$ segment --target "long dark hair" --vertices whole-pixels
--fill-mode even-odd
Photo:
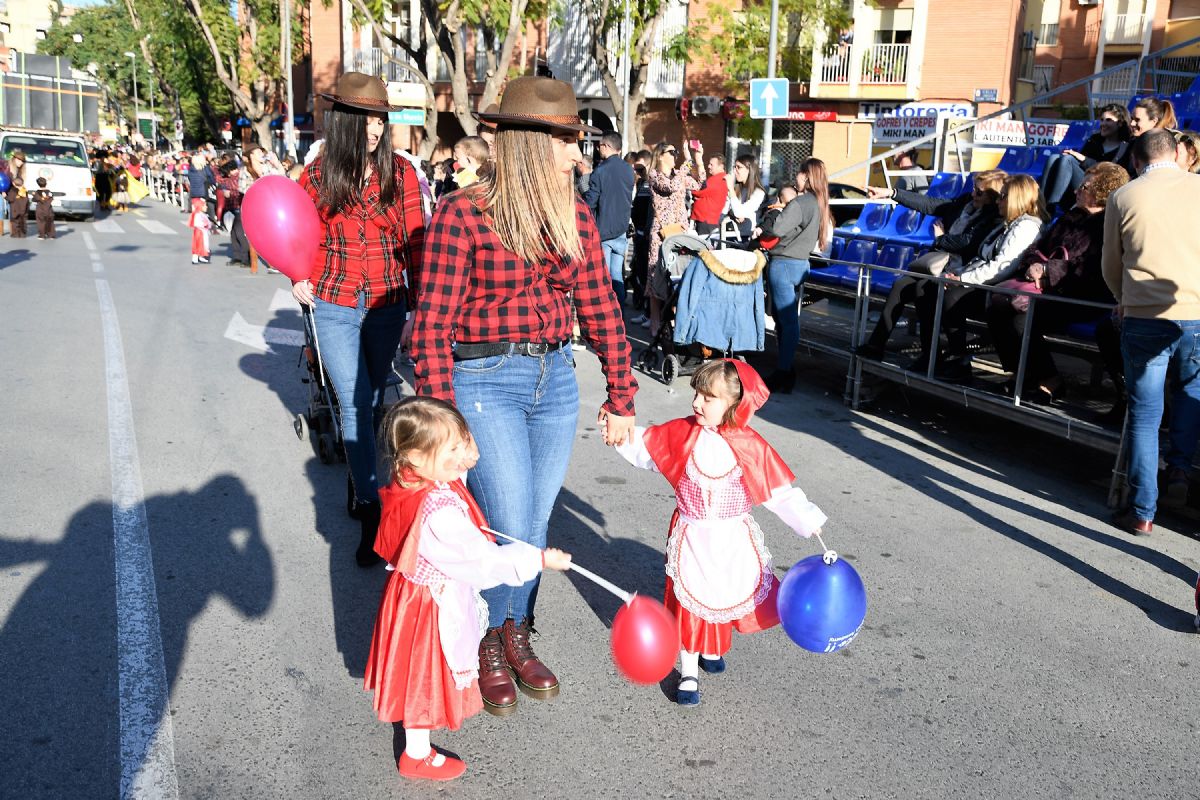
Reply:
[[[740,201],[744,203],[748,201],[751,194],[757,190],[765,190],[760,177],[760,170],[756,159],[748,155],[742,155],[736,159],[735,164],[740,164],[747,168],[747,180],[743,183],[735,183],[734,189]]]
[[[366,144],[367,111],[336,103],[324,116],[325,130],[321,153],[321,177],[319,191],[321,203],[334,213],[361,200],[364,173],[368,161],[378,177],[380,188],[380,205],[386,207],[393,203],[397,195],[396,178],[390,139],[390,128],[386,125],[374,153],[369,153]]]
[[[1102,107],[1099,112],[1100,115],[1107,113],[1113,114],[1117,118],[1118,132],[1119,139],[1123,142],[1129,141],[1132,137],[1129,125],[1129,121],[1130,117],[1129,112],[1123,105],[1112,103]]]

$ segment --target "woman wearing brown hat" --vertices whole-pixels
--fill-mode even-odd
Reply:
[[[467,419],[481,454],[469,475],[468,485],[492,527],[544,548],[548,521],[565,476],[576,432],[579,402],[571,343],[573,313],[577,314],[582,332],[597,354],[607,380],[607,398],[598,415],[609,445],[624,441],[633,427],[635,382],[630,369],[629,347],[592,214],[573,190],[572,171],[580,157],[578,133],[591,129],[581,123],[571,86],[549,78],[523,77],[510,81],[497,111],[480,113],[480,120],[497,124],[493,172],[478,183],[452,194],[439,205],[428,231],[412,344],[417,392],[453,401]],[[491,619],[480,649],[479,687],[487,710],[500,715],[514,711],[518,695],[510,669],[523,690],[533,697],[551,697],[559,691],[558,678],[533,654],[530,644],[538,580],[517,587],[502,586],[483,592]]]
[[[304,169],[299,181],[313,199],[321,218],[324,235],[309,278],[292,285],[296,300],[312,307],[325,367],[339,402],[342,432],[362,531],[356,559],[361,567],[379,563],[373,547],[380,516],[376,470],[375,415],[381,408],[386,385],[405,325],[409,296],[406,280],[417,272],[423,244],[424,220],[418,179],[410,162],[392,153],[387,116],[390,107],[383,81],[361,73],[345,73],[339,80],[334,93],[320,95],[334,104],[324,115],[324,143],[320,156]]]

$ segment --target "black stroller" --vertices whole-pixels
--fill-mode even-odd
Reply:
[[[338,398],[327,375],[321,355],[319,339],[311,308],[301,305],[305,342],[297,366],[304,365],[306,373],[301,379],[309,388],[308,404],[306,412],[296,414],[293,424],[296,435],[302,441],[311,438],[318,458],[325,464],[346,461]],[[347,474],[347,511],[353,517],[356,512],[352,477]],[[387,385],[395,390],[398,401],[403,379],[394,366]]]
[[[671,282],[670,298],[664,305],[660,328],[634,362],[634,367],[649,374],[657,373],[668,386],[680,375],[690,375],[706,361],[745,352],[761,352],[765,345],[765,317],[763,275],[766,260],[760,251],[735,248],[712,250],[708,240],[688,232],[667,236],[662,245],[662,265]]]

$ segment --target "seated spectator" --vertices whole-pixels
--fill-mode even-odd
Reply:
[[[1101,267],[1105,207],[1111,193],[1129,181],[1128,174],[1116,164],[1100,163],[1090,168],[1076,191],[1076,204],[1050,227],[1021,259],[1017,272],[1027,284],[1024,288],[1047,295],[1101,303],[1115,302],[1103,278]],[[1045,333],[1062,331],[1070,324],[1095,320],[1104,313],[1093,307],[1053,302],[1037,302],[1029,344],[1022,394],[1042,401],[1052,401],[1060,395],[1062,382],[1044,338]],[[1015,377],[1006,388],[1012,391],[1019,364],[1021,344],[1030,302],[1026,297],[994,294],[987,311],[988,326],[1002,364]]]
[[[990,294],[975,287],[1000,283],[1016,274],[1021,258],[1039,237],[1048,218],[1036,181],[1030,175],[1012,175],[1007,178],[996,204],[1004,224],[990,235],[980,247],[977,257],[958,268],[947,268],[941,276],[952,282],[944,290],[942,302],[942,327],[948,338],[948,349],[942,377],[948,380],[967,379],[970,375],[970,357],[967,353],[967,319],[983,319]],[[917,302],[922,328],[932,328],[937,304],[937,292],[928,292]]]
[[[921,262],[909,270],[926,274],[940,274],[943,269],[959,267],[975,258],[985,240],[1002,226],[996,203],[1008,176],[1000,169],[976,173],[972,193],[953,200],[943,200],[900,189],[866,188],[870,199],[894,198],[898,204],[939,218],[935,230],[938,234],[929,253],[921,261],[930,265],[921,270]],[[882,359],[886,344],[906,305],[915,302],[926,293],[936,293],[937,283],[916,275],[904,275],[895,280],[879,319],[867,343],[859,347],[858,354],[867,358]],[[910,369],[922,370],[927,366],[933,331],[922,328],[922,354],[910,365]]]
[[[1131,138],[1135,139],[1147,131],[1159,128],[1176,128],[1177,122],[1172,103],[1168,100],[1155,97],[1146,97],[1139,101],[1131,111],[1130,122]],[[1132,141],[1114,161],[1124,167],[1132,179],[1138,177],[1132,158]]]
[[[918,153],[915,148],[896,154],[893,158],[893,173],[910,173],[898,176],[894,182],[895,187],[902,190],[924,194],[929,185],[928,177],[921,173],[922,168],[917,160]]]
[[[1040,183],[1046,205],[1052,210],[1069,197],[1073,204],[1075,191],[1083,181],[1085,172],[1098,163],[1116,161],[1123,157],[1131,137],[1128,112],[1120,104],[1108,104],[1101,109],[1099,119],[1099,132],[1088,138],[1079,151],[1067,148],[1060,154],[1053,154],[1047,161]]]
[[[1200,173],[1200,134],[1190,131],[1173,130],[1177,145],[1176,162],[1182,170],[1194,173]]]

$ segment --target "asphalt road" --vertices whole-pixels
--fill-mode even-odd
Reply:
[[[7,413],[0,414],[4,461],[0,509],[0,798],[108,798],[142,772],[148,797],[223,798],[660,798],[1179,798],[1200,796],[1197,776],[1200,638],[1190,627],[1200,542],[1166,518],[1151,536],[1132,540],[1104,522],[1105,457],[910,396],[865,415],[843,406],[837,365],[806,359],[796,394],[771,399],[756,425],[794,468],[800,485],[829,515],[827,542],[855,564],[870,592],[867,626],[849,648],[834,655],[811,655],[778,631],[735,639],[726,674],[702,678],[702,706],[683,710],[668,700],[672,687],[634,687],[618,677],[608,653],[608,629],[618,601],[573,575],[547,575],[540,594],[538,651],[563,680],[562,696],[544,703],[522,698],[518,714],[502,719],[483,714],[433,742],[465,757],[470,772],[451,786],[410,785],[394,774],[392,729],[376,720],[360,681],[384,571],[355,567],[356,524],[344,512],[345,467],[323,465],[292,431],[292,417],[307,402],[294,344],[300,316],[278,296],[285,279],[226,265],[227,237],[218,236],[212,265],[191,266],[182,214],[145,200],[143,209],[94,224],[66,223],[55,241],[0,239],[0,358]],[[572,464],[551,525],[551,541],[624,588],[659,596],[671,492],[659,477],[633,470],[604,446],[593,424],[603,384],[594,356],[580,352],[578,375],[584,400]],[[688,413],[689,391],[640,377],[639,422],[652,423]],[[819,550],[759,511],[778,572]],[[271,351],[253,346],[264,325]]]

